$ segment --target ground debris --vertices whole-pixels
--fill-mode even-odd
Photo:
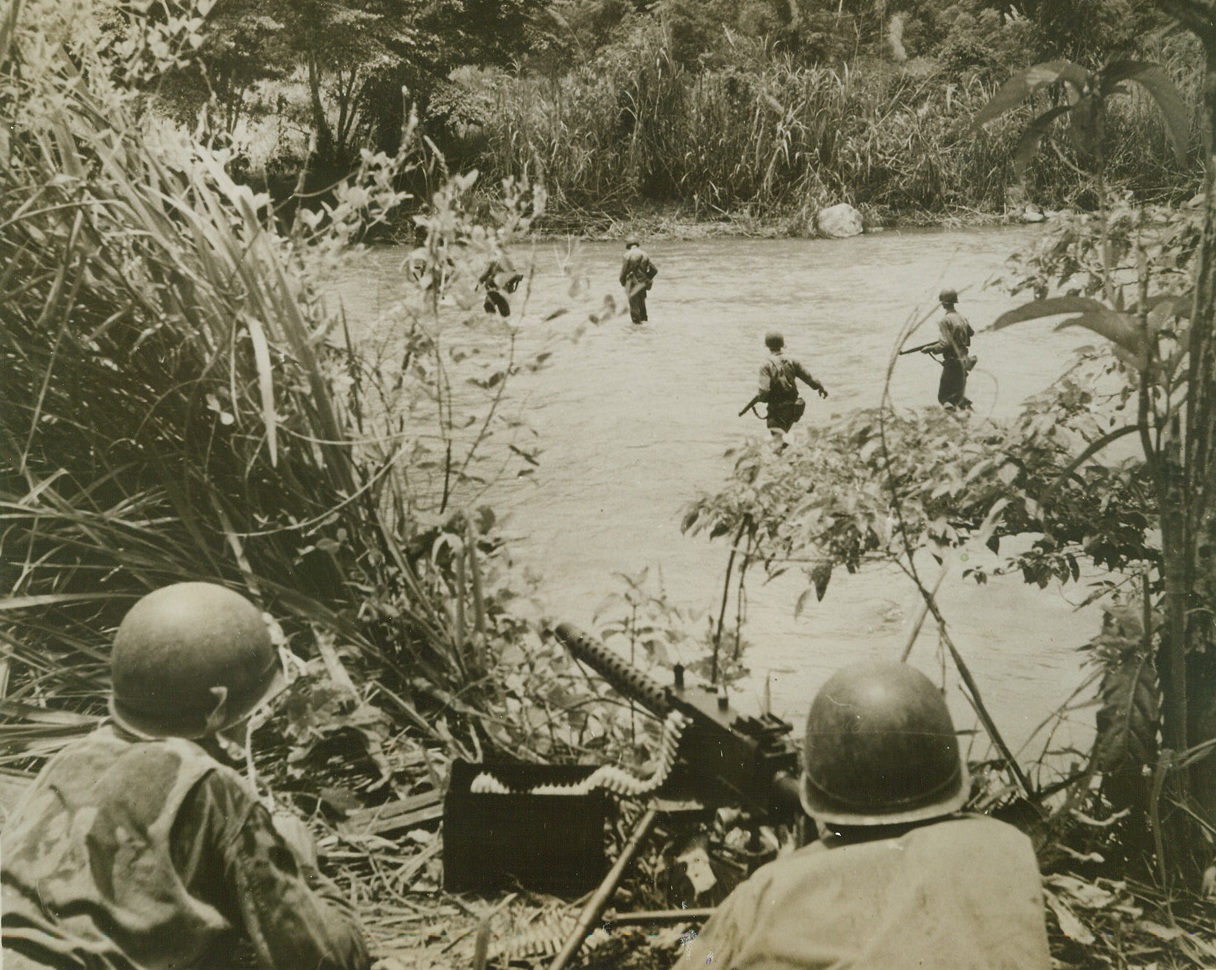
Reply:
[[[581,901],[571,902],[534,894],[509,893],[499,898],[468,903],[461,897],[436,896],[431,900],[437,914],[442,906],[446,917],[429,921],[420,918],[418,929],[390,931],[387,922],[371,934],[377,970],[397,970],[401,967],[444,968],[467,968],[478,961],[479,930],[488,968],[516,967],[541,969],[563,948],[577,921]],[[571,966],[591,968],[631,968],[635,970],[654,970],[671,966],[687,933],[686,926],[668,926],[657,929],[597,927],[586,939]],[[455,900],[463,910],[458,913],[442,900]]]
[[[1160,970],[1207,970],[1216,964],[1216,901],[1194,898],[1168,900],[1156,888],[1130,880],[1088,879],[1073,873],[1057,873],[1046,876],[1044,885],[1053,958],[1060,970],[1086,970],[1111,967],[1143,968],[1156,967]]]
[[[338,830],[348,835],[384,835],[394,832],[399,832],[437,821],[443,817],[442,792],[432,790],[374,807],[357,809],[349,812],[344,820],[338,823]]]

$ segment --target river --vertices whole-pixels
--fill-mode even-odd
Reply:
[[[980,332],[1015,301],[983,286],[1013,250],[1035,238],[1036,228],[880,232],[840,241],[721,239],[646,243],[660,272],[650,296],[650,323],[637,327],[620,314],[559,346],[549,367],[514,378],[507,401],[525,415],[541,444],[540,467],[532,478],[506,481],[487,499],[507,520],[515,560],[542,576],[547,612],[594,631],[597,606],[623,586],[615,574],[634,575],[647,566],[672,603],[715,615],[724,575],[727,547],[680,534],[681,509],[699,492],[718,489],[731,468],[723,453],[749,435],[765,436],[762,422],[735,414],[753,393],[767,329],[783,330],[788,346],[831,391],[827,402],[810,395],[804,424],[880,401],[882,378],[898,329],[910,318],[932,313],[941,287],[960,290],[960,310]],[[1084,588],[1038,590],[1009,577],[978,587],[960,577],[962,558],[957,554],[939,597],[953,636],[1009,744],[1035,757],[1045,742],[1038,725],[1067,700],[1084,675],[1077,649],[1095,632],[1101,617],[1093,607],[1077,610]],[[749,576],[746,636],[752,644],[737,704],[753,708],[767,680],[774,712],[800,725],[816,689],[838,666],[857,658],[899,656],[918,608],[918,592],[894,570],[873,567],[851,577],[838,570],[824,599],[794,616],[800,573],[764,585],[758,569]],[[980,361],[968,387],[978,415],[1012,416],[1025,397],[1051,385],[1087,336],[1038,322],[978,335],[972,346]],[[397,297],[404,250],[372,249],[336,289],[359,335],[381,334],[394,324],[380,315]],[[514,300],[524,345],[547,313],[571,302],[560,266],[572,258],[566,241],[542,239],[530,249],[536,268],[530,293]],[[892,383],[893,402],[902,409],[934,405],[938,367],[920,354],[901,358]],[[594,293],[621,295],[615,282],[623,249],[617,243],[582,243],[576,257]],[[928,624],[912,650],[911,661],[937,677],[942,669],[937,632]],[[1076,711],[1055,733],[1053,743],[1082,743],[1091,731],[1092,709]],[[950,704],[963,727],[976,722],[948,670]],[[936,338],[935,315],[912,343]],[[977,732],[971,755],[986,755],[984,738]],[[556,322],[573,329],[573,315]]]

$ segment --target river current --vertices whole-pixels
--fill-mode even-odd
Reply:
[[[1057,332],[1041,321],[983,333],[1015,300],[984,285],[1014,250],[1034,239],[1034,226],[1001,229],[882,232],[839,241],[726,239],[643,242],[660,271],[650,296],[650,322],[636,327],[621,313],[558,346],[548,367],[513,378],[505,402],[525,415],[542,450],[535,476],[505,481],[485,498],[506,520],[515,560],[541,576],[547,612],[594,631],[604,597],[624,589],[616,574],[635,575],[646,567],[672,603],[716,616],[728,551],[724,543],[686,537],[679,530],[682,508],[700,491],[716,490],[732,467],[724,452],[748,436],[767,436],[762,421],[735,415],[753,394],[768,329],[782,330],[789,348],[831,392],[826,402],[809,393],[804,424],[879,402],[886,365],[899,329],[911,318],[930,318],[911,344],[936,339],[936,294],[946,285],[961,291],[959,309],[979,332],[971,348],[980,360],[968,387],[977,414],[1010,418],[1024,399],[1055,381],[1086,338],[1084,331]],[[979,587],[961,577],[963,556],[988,555],[982,549],[956,552],[938,596],[954,637],[998,726],[1012,746],[1031,757],[1043,749],[1048,733],[1035,729],[1067,700],[1086,675],[1077,648],[1096,632],[1101,618],[1095,607],[1076,608],[1087,592],[1083,586],[1038,590],[1009,577]],[[765,585],[759,568],[749,574],[745,635],[752,645],[745,658],[752,675],[738,687],[737,705],[754,709],[767,681],[773,712],[800,725],[815,691],[836,668],[857,658],[900,656],[919,606],[918,592],[898,571],[875,567],[850,577],[838,570],[823,601],[794,612],[804,582],[797,572]],[[531,289],[513,299],[524,344],[531,324],[571,301],[561,266],[575,258],[593,293],[621,297],[616,281],[623,249],[616,243],[580,243],[545,239],[514,253],[517,264],[535,260]],[[380,335],[394,323],[382,315],[398,297],[405,250],[369,250],[336,288],[358,338]],[[892,399],[899,408],[934,407],[938,366],[917,353],[900,359],[892,383]],[[936,678],[945,667],[951,705],[962,727],[976,723],[947,660],[943,666],[936,629],[926,624],[909,659]],[[1091,731],[1092,708],[1076,710],[1057,728],[1050,744],[1082,743]],[[984,757],[987,741],[977,732],[971,754]]]

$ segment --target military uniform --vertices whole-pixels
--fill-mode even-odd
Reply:
[[[779,351],[773,353],[761,368],[759,378],[758,399],[767,403],[767,427],[774,431],[788,431],[801,417],[805,409],[805,403],[799,395],[796,383],[799,379],[817,391],[823,392],[823,387],[800,362]]]
[[[510,304],[503,292],[514,293],[523,278],[522,274],[516,272],[510,260],[505,257],[491,259],[478,281],[479,285],[485,288],[486,292],[483,308],[486,313],[497,313],[504,317],[510,316],[511,311]]]
[[[847,844],[816,842],[765,866],[731,894],[686,949],[676,968],[711,966],[720,970],[1046,970],[1051,966],[1038,867],[1030,840],[1011,825],[974,815],[907,827],[903,834]]]
[[[950,307],[939,322],[940,339],[927,351],[941,354],[943,358],[943,368],[938,391],[939,404],[965,409],[971,408],[971,401],[965,397],[970,342],[974,332],[969,323],[958,311]]]
[[[358,921],[334,885],[296,855],[277,832],[270,815],[238,774],[215,760],[199,744],[182,738],[144,739],[107,724],[88,737],[70,745],[48,763],[5,826],[2,839],[2,933],[6,966],[140,970],[234,967],[234,946],[246,944],[261,968],[363,970],[369,962]]]
[[[620,284],[627,292],[632,322],[636,324],[645,323],[648,319],[646,303],[646,296],[658,271],[649,257],[639,246],[634,245],[627,249],[619,276]]]

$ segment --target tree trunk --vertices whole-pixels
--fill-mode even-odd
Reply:
[[[1206,49],[1203,100],[1205,127],[1205,215],[1197,265],[1191,322],[1185,439],[1182,444],[1180,490],[1170,489],[1170,501],[1162,509],[1164,571],[1167,580],[1165,650],[1173,661],[1161,668],[1166,701],[1163,707],[1163,735],[1167,745],[1179,753],[1216,738],[1216,645],[1213,641],[1213,611],[1216,607],[1216,291],[1216,158],[1213,154],[1213,134],[1216,130],[1216,0],[1158,0],[1158,5],[1198,36]],[[1193,884],[1212,854],[1191,816],[1174,808],[1165,820],[1167,868],[1181,873]],[[1216,823],[1216,753],[1197,761],[1188,771],[1175,773],[1169,796],[1188,805],[1210,825]],[[1166,463],[1177,468],[1175,456],[1167,456]]]
[[[321,95],[321,69],[314,52],[310,51],[307,56],[308,79],[315,140],[315,153],[316,157],[313,161],[314,166],[324,168],[332,166],[335,146],[333,133],[326,116]]]
[[[1191,746],[1216,737],[1216,645],[1213,641],[1213,610],[1216,606],[1216,332],[1216,192],[1212,191],[1216,168],[1211,132],[1216,131],[1216,36],[1205,37],[1206,65],[1203,94],[1208,134],[1204,152],[1207,172],[1204,223],[1192,314],[1189,359],[1186,450],[1187,504],[1185,522],[1188,662],[1187,681],[1189,707],[1188,738]],[[1193,791],[1209,823],[1216,823],[1216,754],[1197,762],[1193,773]]]

